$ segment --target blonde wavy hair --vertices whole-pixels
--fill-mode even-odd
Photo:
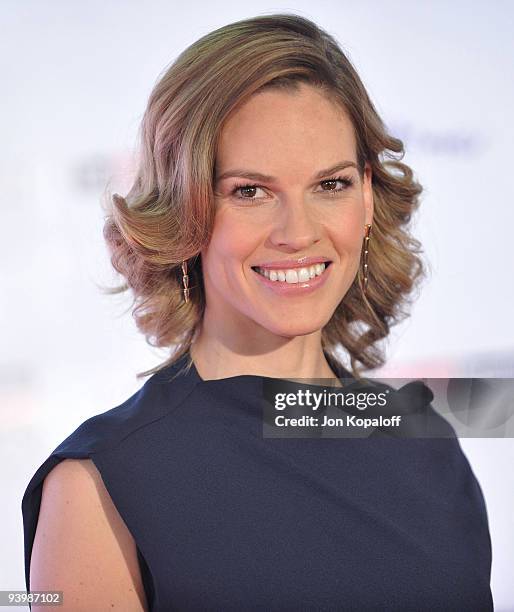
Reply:
[[[400,160],[404,157],[404,142],[388,133],[353,65],[333,37],[310,20],[294,14],[271,14],[238,21],[210,32],[183,51],[158,80],[149,98],[139,130],[137,170],[131,187],[125,198],[106,189],[104,234],[114,269],[126,279],[122,286],[106,289],[110,294],[133,290],[132,314],[150,346],[176,348],[165,362],[136,376],[148,376],[174,363],[189,350],[201,323],[206,304],[199,253],[209,241],[214,223],[214,184],[217,141],[225,121],[234,110],[263,88],[281,88],[296,91],[300,82],[319,87],[347,112],[355,130],[359,171],[363,178],[365,161],[371,165],[374,206],[373,226],[369,248],[367,296],[363,291],[362,268],[322,332],[322,350],[337,363],[336,353],[342,346],[349,354],[353,376],[361,378],[360,368],[372,369],[384,365],[384,352],[377,344],[389,334],[390,327],[409,315],[405,306],[410,303],[417,281],[426,275],[419,242],[407,231],[413,211],[418,207],[422,187],[414,180],[412,170]],[[188,304],[183,301],[181,261],[188,261],[191,292]]]

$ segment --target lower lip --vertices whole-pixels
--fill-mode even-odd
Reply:
[[[312,293],[325,284],[333,266],[333,263],[326,267],[322,274],[307,281],[296,283],[289,283],[282,281],[272,281],[253,269],[252,270],[256,275],[258,279],[264,286],[278,295],[285,296],[294,296],[307,295]]]

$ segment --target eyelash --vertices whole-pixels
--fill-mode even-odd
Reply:
[[[339,181],[345,185],[344,189],[332,190],[325,190],[323,193],[327,194],[332,197],[336,195],[345,191],[353,186],[354,182],[353,178],[347,177],[342,177],[338,176],[333,178],[323,180],[319,184],[335,182]],[[261,198],[244,197],[239,195],[235,195],[240,189],[246,188],[250,188],[254,189],[259,188],[263,189],[260,185],[248,183],[242,184],[236,184],[230,194],[234,196],[240,200],[257,201]]]

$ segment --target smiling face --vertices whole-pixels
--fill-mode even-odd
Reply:
[[[246,339],[259,338],[268,333],[288,338],[322,331],[357,275],[366,223],[372,223],[373,202],[370,169],[367,164],[363,180],[357,171],[356,142],[352,124],[344,111],[312,86],[302,84],[297,92],[266,90],[255,95],[231,116],[222,129],[217,150],[215,196],[216,215],[212,236],[201,257],[206,299],[205,321],[225,333],[242,334]],[[302,258],[311,257],[332,261],[322,274],[304,282],[306,272],[301,273],[300,282],[295,285],[265,278],[255,270],[254,266]],[[286,280],[295,280],[295,273],[289,272]],[[282,271],[298,266],[283,264]]]

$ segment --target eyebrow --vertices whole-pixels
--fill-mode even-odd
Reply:
[[[232,169],[234,170],[229,170],[216,177],[216,183],[227,178],[232,177],[246,178],[252,180],[264,182],[275,182],[279,179],[275,177],[243,169]],[[352,161],[344,160],[329,168],[321,170],[314,175],[313,179],[319,179],[349,167],[358,168],[356,163]]]

